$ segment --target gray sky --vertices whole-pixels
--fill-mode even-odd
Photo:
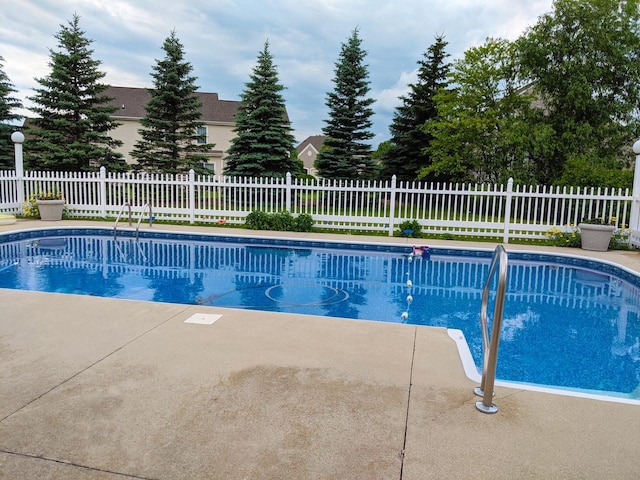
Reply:
[[[334,66],[342,44],[358,27],[370,75],[370,95],[374,100],[374,148],[389,137],[388,128],[399,96],[406,93],[408,83],[415,81],[417,63],[437,36],[442,34],[449,43],[447,50],[453,59],[460,58],[466,49],[483,43],[488,36],[513,40],[537,22],[538,17],[552,10],[552,0],[283,0],[0,0],[0,56],[5,58],[4,69],[26,107],[37,84],[34,79],[49,75],[49,49],[58,50],[54,35],[77,13],[80,17],[80,27],[92,41],[93,58],[102,62],[100,69],[106,73],[105,82],[114,86],[151,87],[152,66],[163,57],[162,44],[173,28],[184,47],[186,60],[192,64],[199,89],[205,92],[217,92],[222,100],[238,100],[267,39],[277,67],[295,137],[299,143],[310,135],[320,134],[327,118],[326,93],[333,89]]]

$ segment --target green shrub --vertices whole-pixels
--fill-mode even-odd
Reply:
[[[302,232],[311,232],[314,222],[311,215],[305,214],[300,214],[295,220],[295,231]]]
[[[286,212],[277,212],[279,213],[269,214],[269,230],[282,231],[295,231],[295,220],[290,213]]]
[[[257,230],[270,230],[269,226],[270,224],[269,219],[269,215],[266,213],[258,211],[253,211],[246,216],[245,223],[246,228]]]
[[[23,213],[25,217],[34,218],[40,218],[39,209],[37,203],[38,194],[33,194],[22,204]]]
[[[581,236],[579,230],[574,226],[569,226],[568,228],[562,229],[558,227],[554,227],[546,232],[550,244],[554,246],[581,248]]]
[[[245,227],[250,229],[259,230],[282,231],[292,231],[307,232],[311,231],[314,222],[311,216],[307,214],[300,214],[296,219],[289,212],[281,212],[270,214],[258,211],[253,211],[245,218]]]
[[[417,220],[412,220],[410,221],[408,220],[401,223],[398,228],[398,235],[413,238],[417,238],[421,237],[421,232],[422,228],[420,224],[419,224]]]
[[[630,229],[621,228],[615,230],[612,235],[609,246],[609,249],[614,250],[631,250],[631,247],[629,243],[629,238],[631,233]]]

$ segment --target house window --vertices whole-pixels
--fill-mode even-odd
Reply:
[[[199,145],[208,143],[207,142],[207,127],[205,126],[198,126],[196,130],[197,142]]]

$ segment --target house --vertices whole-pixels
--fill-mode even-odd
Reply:
[[[224,166],[224,158],[234,136],[235,123],[234,118],[241,103],[240,101],[232,101],[220,100],[217,93],[211,93],[195,92],[198,99],[202,104],[201,112],[202,112],[201,120],[204,124],[198,132],[202,137],[202,143],[210,143],[215,144],[214,148],[208,152],[209,160],[206,166],[214,174],[219,175],[223,174]],[[122,141],[123,145],[115,150],[121,153],[129,164],[136,164],[130,153],[134,148],[135,142],[141,139],[137,131],[141,128],[140,121],[146,114],[145,107],[150,99],[150,95],[147,89],[143,88],[119,87],[110,86],[103,94],[114,99],[108,103],[119,108],[111,115],[120,125],[109,133],[112,138]]]
[[[317,156],[320,151],[326,137],[321,135],[310,136],[297,146],[296,149],[298,153],[298,158],[303,162],[304,168],[307,174],[315,176],[317,172],[314,165]]]

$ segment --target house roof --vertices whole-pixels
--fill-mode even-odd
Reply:
[[[296,147],[298,153],[302,152],[307,146],[311,145],[318,152],[319,152],[324,142],[327,137],[322,135],[317,135],[315,136],[310,136],[308,137]]]
[[[110,86],[103,94],[114,98],[109,104],[119,107],[112,117],[143,118],[146,114],[145,107],[151,98],[147,88],[119,87]],[[217,93],[213,93],[195,92],[198,99],[202,104],[201,110],[202,114],[201,121],[206,122],[216,122],[233,123],[236,114],[241,103],[240,101],[234,101],[220,100]]]

